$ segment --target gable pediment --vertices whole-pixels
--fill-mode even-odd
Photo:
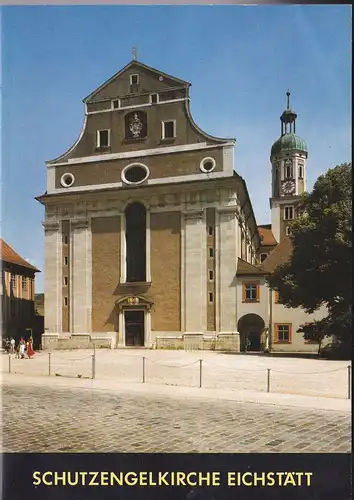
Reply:
[[[159,92],[163,90],[169,90],[184,87],[189,87],[190,83],[170,75],[134,60],[117,73],[110,78],[83,100],[86,103],[92,103],[108,99],[114,99],[129,95],[133,93],[137,93],[141,94],[148,93]],[[131,84],[130,76],[134,74],[139,74],[139,80],[138,86],[134,88]]]

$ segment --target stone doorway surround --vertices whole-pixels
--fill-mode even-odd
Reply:
[[[126,340],[125,311],[144,311],[144,342],[142,346],[135,346],[138,347],[151,347],[152,343],[151,334],[151,311],[152,301],[140,295],[127,295],[116,301],[116,306],[118,317],[118,329],[116,347],[127,347]]]

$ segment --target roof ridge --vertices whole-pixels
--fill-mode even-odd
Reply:
[[[34,270],[36,273],[41,271],[27,261],[8,244],[4,239],[0,238],[0,260],[5,262]]]

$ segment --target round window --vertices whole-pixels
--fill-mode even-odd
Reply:
[[[205,158],[201,161],[200,166],[201,171],[205,173],[209,173],[213,171],[215,169],[216,165],[214,158],[208,157],[206,158]]]
[[[74,183],[75,179],[72,173],[66,173],[62,175],[61,178],[60,182],[63,187],[71,187]]]
[[[145,181],[148,177],[150,173],[148,167],[142,164],[132,164],[125,167],[122,173],[122,179],[125,183],[130,184],[139,184]]]

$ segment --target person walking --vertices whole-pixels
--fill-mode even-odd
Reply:
[[[25,349],[26,345],[25,340],[23,337],[21,337],[20,342],[20,359],[24,359],[25,357]]]
[[[29,359],[31,359],[35,353],[32,346],[33,346],[33,340],[31,336],[27,344],[27,355]]]
[[[15,352],[15,345],[16,343],[14,338],[12,337],[11,336],[10,345],[10,350],[11,354],[14,354]]]

